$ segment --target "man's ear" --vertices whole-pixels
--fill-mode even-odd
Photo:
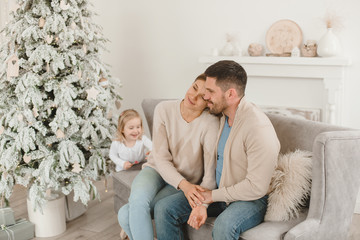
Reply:
[[[238,96],[237,92],[235,88],[231,88],[229,89],[228,89],[227,93],[227,97],[230,99],[238,98]]]

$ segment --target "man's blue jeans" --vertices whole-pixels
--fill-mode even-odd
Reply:
[[[216,217],[212,234],[214,240],[238,240],[241,233],[261,223],[263,220],[267,207],[267,195],[262,198],[254,201],[236,201],[228,205],[224,202],[217,202],[210,205],[207,211],[209,217]],[[158,240],[170,240],[185,239],[182,230],[182,225],[187,222],[191,212],[191,208],[186,198],[182,192],[178,192],[159,201],[157,203],[154,210],[157,236]]]
[[[144,167],[135,178],[131,187],[131,191],[128,204],[124,205],[118,212],[118,219],[119,223],[131,240],[154,240],[154,235],[152,223],[152,218],[154,206],[156,202],[165,197],[178,192],[175,188],[167,184],[156,170],[150,167]]]

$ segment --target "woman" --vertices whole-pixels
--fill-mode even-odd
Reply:
[[[129,202],[120,209],[118,215],[119,223],[131,240],[153,240],[154,236],[152,225],[151,216],[156,202],[173,194],[177,193],[179,189],[183,191],[191,206],[193,207],[201,203],[198,199],[202,198],[196,189],[196,185],[200,185],[206,188],[214,189],[216,185],[215,180],[215,143],[217,136],[219,125],[219,119],[205,111],[206,103],[203,97],[205,90],[204,86],[205,82],[205,75],[198,76],[186,93],[184,100],[163,101],[157,105],[154,112],[153,131],[153,149],[148,159],[143,168],[134,180],[132,184]]]

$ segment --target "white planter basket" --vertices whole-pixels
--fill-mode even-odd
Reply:
[[[43,206],[43,214],[38,210],[34,211],[30,201],[27,198],[27,205],[29,221],[35,224],[35,237],[50,237],[58,235],[66,231],[65,205],[65,197],[61,194],[60,197],[52,200],[48,200],[47,204]]]

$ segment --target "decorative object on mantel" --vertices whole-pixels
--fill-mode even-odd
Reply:
[[[287,19],[283,19],[276,22],[271,26],[267,32],[266,37],[266,44],[268,48],[272,54],[277,54],[277,56],[281,56],[285,53],[290,53],[296,47],[300,48],[301,43],[303,38],[301,28],[293,21]]]
[[[220,54],[223,56],[242,56],[241,51],[238,34],[233,34],[227,33],[226,36],[226,42],[224,46],[222,48]]]
[[[305,44],[302,45],[300,51],[301,49],[301,55],[304,57],[316,57],[317,55],[317,45],[315,40],[307,40]]]
[[[264,52],[264,49],[263,45],[262,45],[258,43],[251,43],[248,48],[248,52],[250,56],[262,56]]]
[[[328,12],[325,17],[325,22],[327,29],[326,33],[322,36],[318,43],[317,54],[321,57],[333,57],[338,56],[341,54],[342,50],[340,42],[338,38],[334,33],[333,30],[339,30],[342,26],[340,18],[335,14],[333,13]]]
[[[291,52],[291,57],[300,57],[300,49],[298,47],[294,47],[292,51]]]

